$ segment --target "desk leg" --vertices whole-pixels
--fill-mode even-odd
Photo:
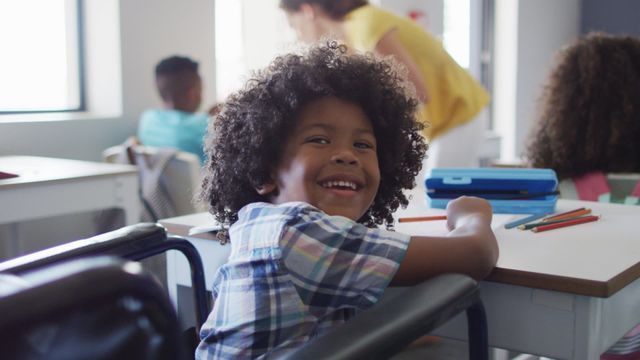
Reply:
[[[178,309],[177,292],[178,282],[176,274],[176,261],[177,251],[168,251],[166,254],[167,263],[166,261],[167,269],[167,288],[169,296],[177,312]]]
[[[137,176],[133,176],[121,177],[116,180],[116,203],[123,209],[125,217],[125,225],[131,225],[140,222],[140,203],[138,195],[138,183]]]
[[[574,353],[572,359],[577,360],[599,360],[601,352],[599,348],[601,335],[602,321],[602,300],[579,296],[576,299],[576,325],[574,329],[575,333],[574,338]]]
[[[640,278],[632,282],[608,298],[603,298],[580,296],[575,297],[575,319],[573,349],[572,359],[596,360],[609,348],[640,322],[640,304],[637,300],[640,296]]]
[[[8,240],[4,249],[5,253],[4,252],[5,259],[10,259],[19,256],[21,251],[20,247],[20,243],[19,228],[20,223],[14,222],[7,225],[8,229]]]

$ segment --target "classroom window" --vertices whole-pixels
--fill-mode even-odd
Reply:
[[[80,0],[7,0],[0,2],[0,42],[3,54],[0,60],[0,113],[46,112],[82,110],[84,106],[82,92],[81,49]]]
[[[461,66],[468,69],[470,64],[469,52],[470,50],[470,0],[445,0],[443,12],[443,44],[447,51],[456,61]]]
[[[223,99],[232,92],[238,90],[247,79],[251,71],[266,67],[272,60],[276,56],[291,50],[295,41],[295,33],[289,27],[284,12],[279,7],[279,0],[215,0],[215,23],[216,93],[219,99]]]

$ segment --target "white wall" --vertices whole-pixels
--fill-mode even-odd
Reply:
[[[574,40],[579,35],[580,23],[580,0],[496,0],[496,39],[494,93],[496,123],[502,139],[501,156],[504,161],[517,160],[524,150],[530,129],[538,115],[538,102],[541,95],[543,85],[553,65],[557,51]]]
[[[420,11],[425,15],[417,20],[418,23],[432,34],[439,38],[442,36],[443,30],[443,0],[380,0],[375,3],[400,15],[408,16],[410,11]]]
[[[89,110],[84,113],[68,114],[0,115],[0,155],[16,154],[49,156],[88,160],[99,160],[102,149],[121,142],[127,137],[135,133],[139,114],[147,107],[159,106],[160,102],[153,84],[153,67],[163,57],[174,54],[187,55],[200,62],[200,71],[203,77],[204,87],[203,109],[213,103],[215,97],[214,64],[214,3],[210,0],[142,0],[130,1],[108,0],[86,0],[87,16],[85,23],[88,28],[87,34],[87,82]]]

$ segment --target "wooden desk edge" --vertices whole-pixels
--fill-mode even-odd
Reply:
[[[487,281],[521,286],[539,289],[556,291],[569,293],[573,294],[605,298],[612,296],[627,285],[640,277],[640,263],[637,264],[607,281],[600,281],[580,279],[575,278],[506,269],[499,268],[495,268],[492,272],[485,280]]]
[[[627,285],[640,277],[640,262],[625,271],[607,281],[598,281],[581,279],[516,270],[499,268],[495,268],[492,272],[486,279],[486,281],[527,287],[545,290],[557,291],[579,295],[607,298],[613,295]],[[214,233],[205,233],[189,236],[188,231],[193,227],[189,225],[160,221],[160,224],[164,226],[170,234],[186,237],[193,237],[201,239],[213,240],[217,240]]]
[[[138,177],[138,170],[134,168],[128,170],[124,169],[108,173],[93,174],[89,174],[78,176],[64,177],[48,179],[26,180],[20,178],[20,176],[12,178],[4,179],[6,182],[1,184],[4,190],[10,187],[21,187],[39,185],[44,183],[47,184],[52,184],[64,182],[75,181],[82,179],[107,177],[134,176]]]
[[[172,235],[176,235],[182,237],[190,237],[194,238],[211,240],[218,241],[217,237],[216,237],[215,233],[202,233],[195,235],[189,235],[188,233],[192,226],[183,224],[179,224],[161,221],[159,221],[159,224],[165,227],[168,233]]]

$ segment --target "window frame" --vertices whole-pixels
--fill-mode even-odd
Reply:
[[[76,68],[77,74],[78,100],[78,106],[73,108],[59,109],[23,110],[0,110],[0,115],[25,114],[58,113],[82,112],[87,110],[86,105],[85,67],[84,30],[84,11],[83,0],[75,0],[75,21],[76,27],[75,42],[77,51],[76,52],[76,60],[77,64]]]

